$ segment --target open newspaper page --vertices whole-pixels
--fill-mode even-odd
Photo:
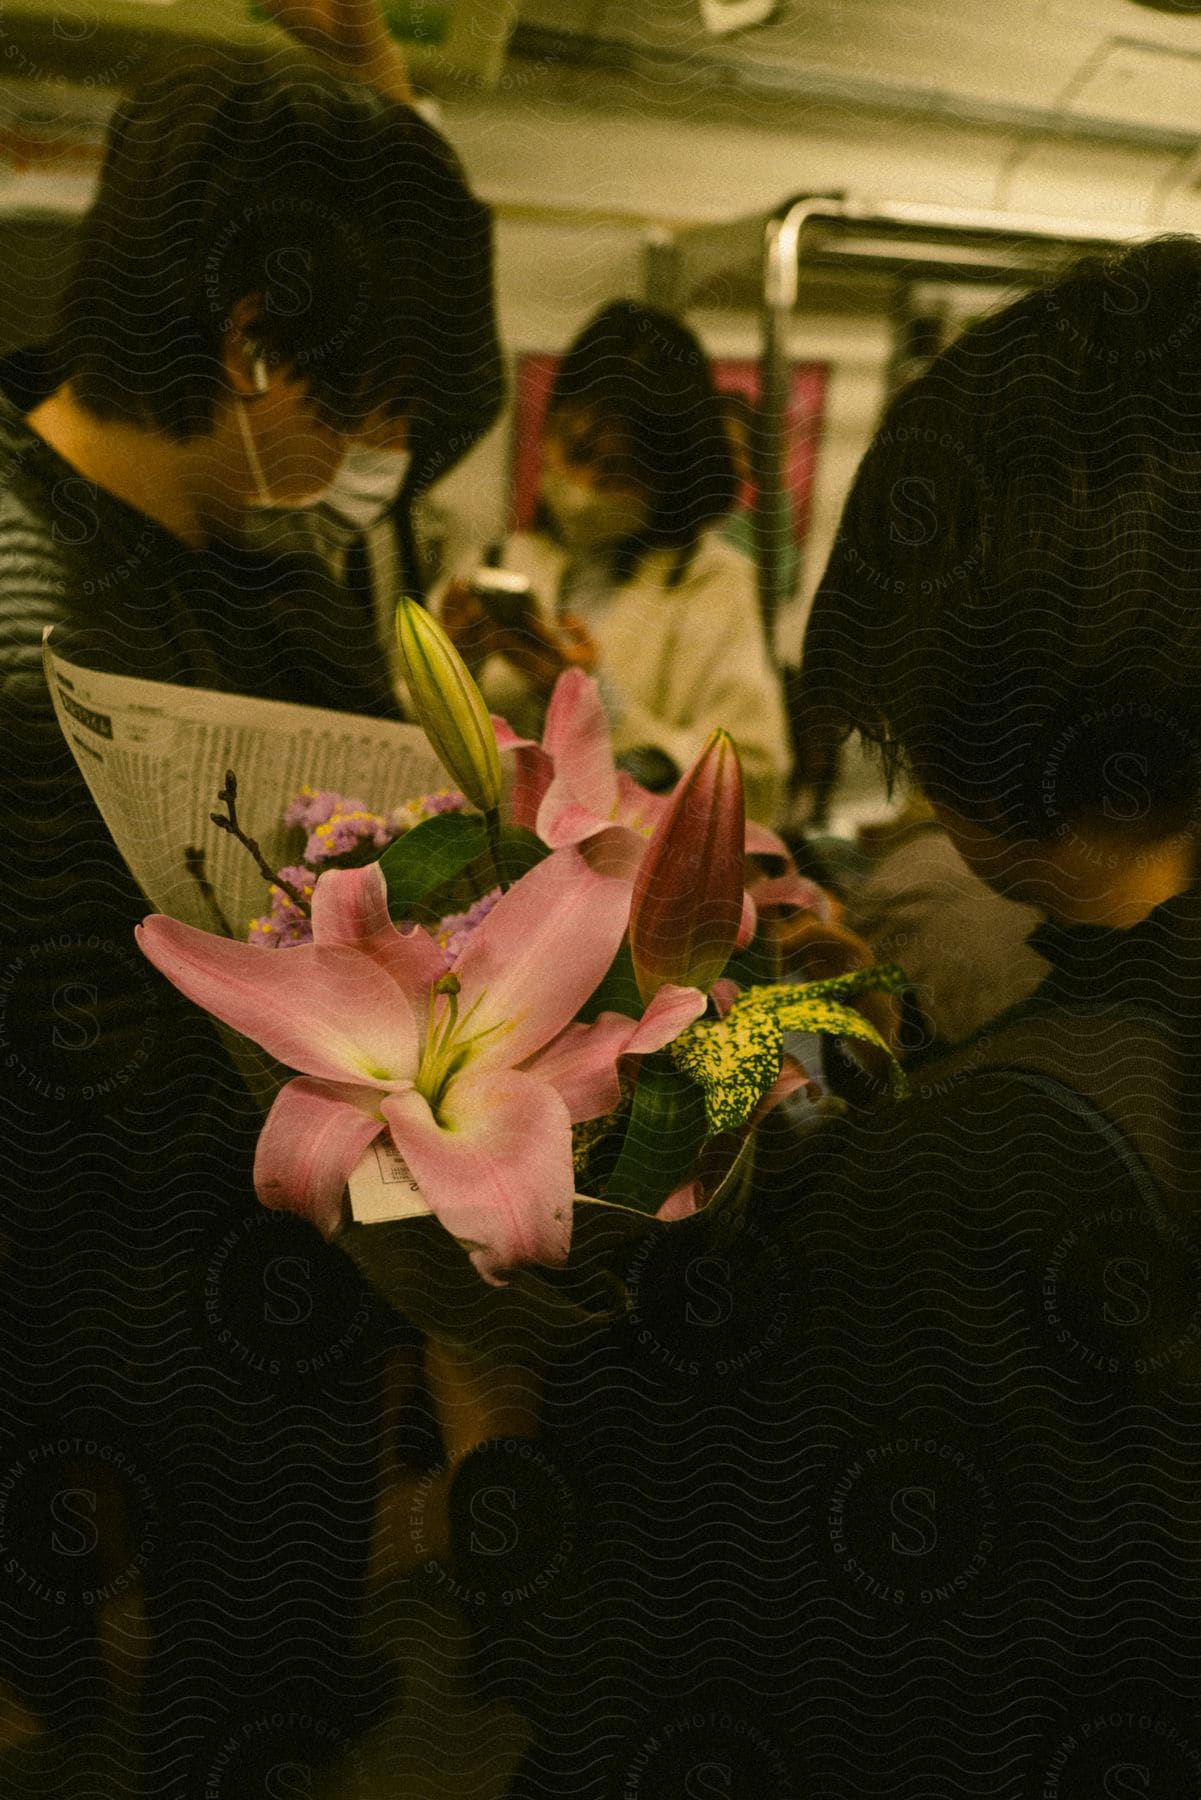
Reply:
[[[43,642],[44,667],[56,714],[79,768],[127,866],[155,910],[207,931],[245,937],[251,918],[267,910],[266,884],[246,849],[211,821],[228,769],[237,776],[239,823],[273,869],[294,859],[295,836],[280,823],[283,810],[302,788],[330,789],[361,799],[370,810],[385,812],[407,800],[448,786],[447,776],[419,726],[97,672],[55,654],[49,628]],[[385,1135],[364,1157],[351,1182],[353,1214],[361,1222],[375,1222],[427,1212],[413,1178]],[[286,1075],[264,1053],[222,1028],[222,1035],[252,1091],[266,1107]]]
[[[282,811],[304,786],[350,794],[383,813],[406,800],[448,786],[449,779],[418,726],[201,689],[195,689],[88,670],[55,654],[49,629],[43,649],[47,680],[61,728],[119,851],[155,909],[191,925],[244,937],[250,920],[268,907],[264,881],[245,848],[211,822],[228,769],[237,776],[239,823],[273,868],[288,860],[296,838],[281,825]],[[195,874],[197,850],[203,859],[204,887]]]

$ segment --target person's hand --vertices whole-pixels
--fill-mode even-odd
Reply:
[[[498,628],[485,608],[466,581],[454,580],[445,589],[438,607],[438,620],[473,675],[489,657],[500,653]]]
[[[518,1336],[512,1344],[497,1345],[494,1332],[492,1351],[471,1350],[426,1337],[422,1354],[427,1390],[433,1405],[443,1445],[443,1462],[438,1469],[421,1473],[396,1466],[394,1455],[386,1453],[368,1570],[368,1584],[378,1592],[411,1574],[420,1565],[446,1560],[450,1552],[449,1495],[461,1462],[478,1446],[498,1440],[538,1436],[542,1380],[534,1359],[520,1354],[529,1339]],[[419,1378],[418,1359],[410,1346],[389,1359],[382,1398],[385,1422],[393,1422],[412,1400]]]
[[[414,99],[404,55],[387,30],[378,0],[259,0],[264,12],[280,27],[337,74],[363,82],[403,104],[412,106]]]
[[[533,1364],[510,1350],[469,1350],[427,1337],[424,1350],[426,1381],[436,1414],[448,1463],[454,1466],[480,1444],[504,1438],[537,1436],[542,1379]]]
[[[539,695],[548,697],[559,675],[568,667],[579,667],[590,673],[599,659],[596,644],[581,619],[567,614],[557,628],[531,610],[520,629],[505,628],[496,622],[465,581],[453,581],[445,590],[439,608],[439,620],[473,673],[490,656],[500,656],[510,663]]]
[[[581,620],[570,616],[557,628],[531,613],[519,630],[497,629],[497,653],[505,658],[543,698],[548,697],[560,674],[570,667],[581,667],[588,671],[595,667],[597,656],[595,644]]]

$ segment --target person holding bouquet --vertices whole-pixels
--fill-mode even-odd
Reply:
[[[972,326],[892,402],[856,476],[808,629],[807,668],[826,705],[918,784],[967,863],[996,892],[1042,915],[1029,943],[1049,968],[1037,990],[948,1052],[909,1059],[908,1097],[798,1136],[779,1113],[760,1127],[753,1198],[741,1232],[633,1261],[629,1315],[546,1402],[545,1455],[580,1476],[571,1592],[531,1607],[524,1645],[502,1610],[496,1632],[536,1710],[537,1732],[509,1800],[556,1792],[963,1796],[963,1800],[1196,1793],[1201,1762],[1201,1529],[1196,1478],[1201,1370],[1201,901],[1197,849],[1201,804],[1201,242],[1180,237],[1091,258]],[[792,953],[820,973],[857,951],[811,920],[792,936]],[[453,1552],[460,1579],[484,1579],[464,1519]],[[931,511],[919,544],[908,508],[919,490]]]
[[[1196,325],[1201,243],[1176,237],[1089,259],[972,326],[892,402],[858,471],[808,627],[806,672],[832,711],[917,784],[967,863],[994,891],[1041,914],[1029,946],[1050,966],[1036,991],[949,1052],[909,1062],[909,1099],[797,1140],[763,1129],[754,1221],[786,1242],[801,1286],[790,1347],[739,1400],[715,1381],[697,1454],[710,1499],[689,1488],[646,1559],[667,1562],[684,1529],[709,1561],[681,1575],[671,1616],[686,1634],[690,1691],[737,1671],[763,1733],[797,1780],[754,1791],[999,1796],[1188,1793],[1197,1788],[1201,1530],[1195,1487],[1201,1328],[1198,823],[1201,819],[1201,349]],[[919,490],[931,508],[920,544],[904,519]],[[771,1765],[745,1738],[741,1773]]]

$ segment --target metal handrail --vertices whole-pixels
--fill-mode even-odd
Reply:
[[[767,214],[733,220],[726,226],[692,227],[657,247],[653,269],[657,300],[683,309],[700,282],[721,270],[723,239],[745,256],[757,237],[762,257],[761,430],[758,449],[756,527],[760,600],[768,645],[774,655],[774,622],[784,599],[782,547],[791,528],[791,502],[784,480],[790,375],[789,323],[799,300],[805,268],[872,268],[934,281],[1040,279],[1067,252],[1122,247],[1149,235],[1143,225],[900,202],[864,205],[841,193],[795,195]],[[687,280],[688,248],[694,246],[692,282]]]

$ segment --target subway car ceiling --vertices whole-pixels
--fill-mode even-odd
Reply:
[[[621,293],[648,294],[661,251],[695,228],[763,217],[795,194],[836,193],[865,208],[892,203],[1054,217],[1124,234],[1201,230],[1201,3],[1176,11],[1142,0],[781,0],[768,10],[765,0],[384,0],[408,49],[416,85],[430,96],[477,189],[496,208],[498,300],[504,337],[512,353],[557,351],[595,307]],[[88,203],[110,109],[120,89],[187,46],[270,39],[250,0],[0,0],[0,352],[44,336],[69,259],[72,223]],[[800,291],[789,354],[829,370],[804,580],[820,567],[848,479],[902,360],[897,347],[916,319],[947,328],[988,302],[978,285],[957,281],[953,258],[938,281],[907,280],[876,266],[811,268]],[[759,354],[762,262],[736,255],[681,300],[710,351],[732,359]],[[492,434],[445,486],[479,530],[503,523],[513,447],[511,422]],[[725,31],[751,9],[763,22]]]
[[[1169,12],[1142,0],[778,0],[762,24],[724,34],[711,27],[763,0],[387,0],[419,84],[434,95],[478,188],[511,216],[607,225],[665,226],[745,216],[800,190],[841,191],[881,200],[934,200],[967,206],[1125,219],[1189,229],[1201,218],[1201,4]],[[0,12],[0,204],[7,210],[43,198],[78,202],[114,92],[188,44],[253,41],[275,35],[255,18],[255,0],[5,0]]]
[[[416,83],[432,96],[478,190],[497,208],[500,305],[510,340],[532,346],[568,335],[587,308],[621,291],[644,290],[646,245],[687,227],[751,217],[800,192],[840,193],[858,201],[927,203],[1080,219],[1153,230],[1201,230],[1201,0],[880,0],[512,0],[383,0],[409,53]],[[119,89],[189,45],[267,40],[277,33],[256,18],[255,0],[4,0],[0,7],[0,228],[11,278],[0,289],[0,349],[36,329],[62,279],[64,226],[87,205],[108,113]],[[815,270],[806,283],[800,309],[828,319],[877,317],[894,303],[896,282],[864,268],[854,276]],[[739,319],[758,305],[758,273],[750,262],[724,272],[717,292],[706,293],[704,328],[739,336]],[[767,12],[761,23],[731,31],[722,26]]]
[[[556,61],[623,74],[635,83],[677,91],[681,74],[693,100],[715,82],[764,97],[854,98],[858,104],[928,113],[965,103],[995,115],[1061,114],[1106,125],[1192,128],[1196,114],[1194,61],[1201,0],[1008,0],[1004,7],[980,0],[748,0],[385,0],[396,29],[409,42],[416,76],[433,87],[452,87],[465,78],[499,85],[505,69],[531,86]],[[33,43],[35,69],[120,77],[136,64],[181,42],[239,41],[271,33],[258,20],[254,0],[7,0],[2,10],[5,56],[19,73],[18,45]],[[724,33],[719,23],[767,13],[761,24]]]

